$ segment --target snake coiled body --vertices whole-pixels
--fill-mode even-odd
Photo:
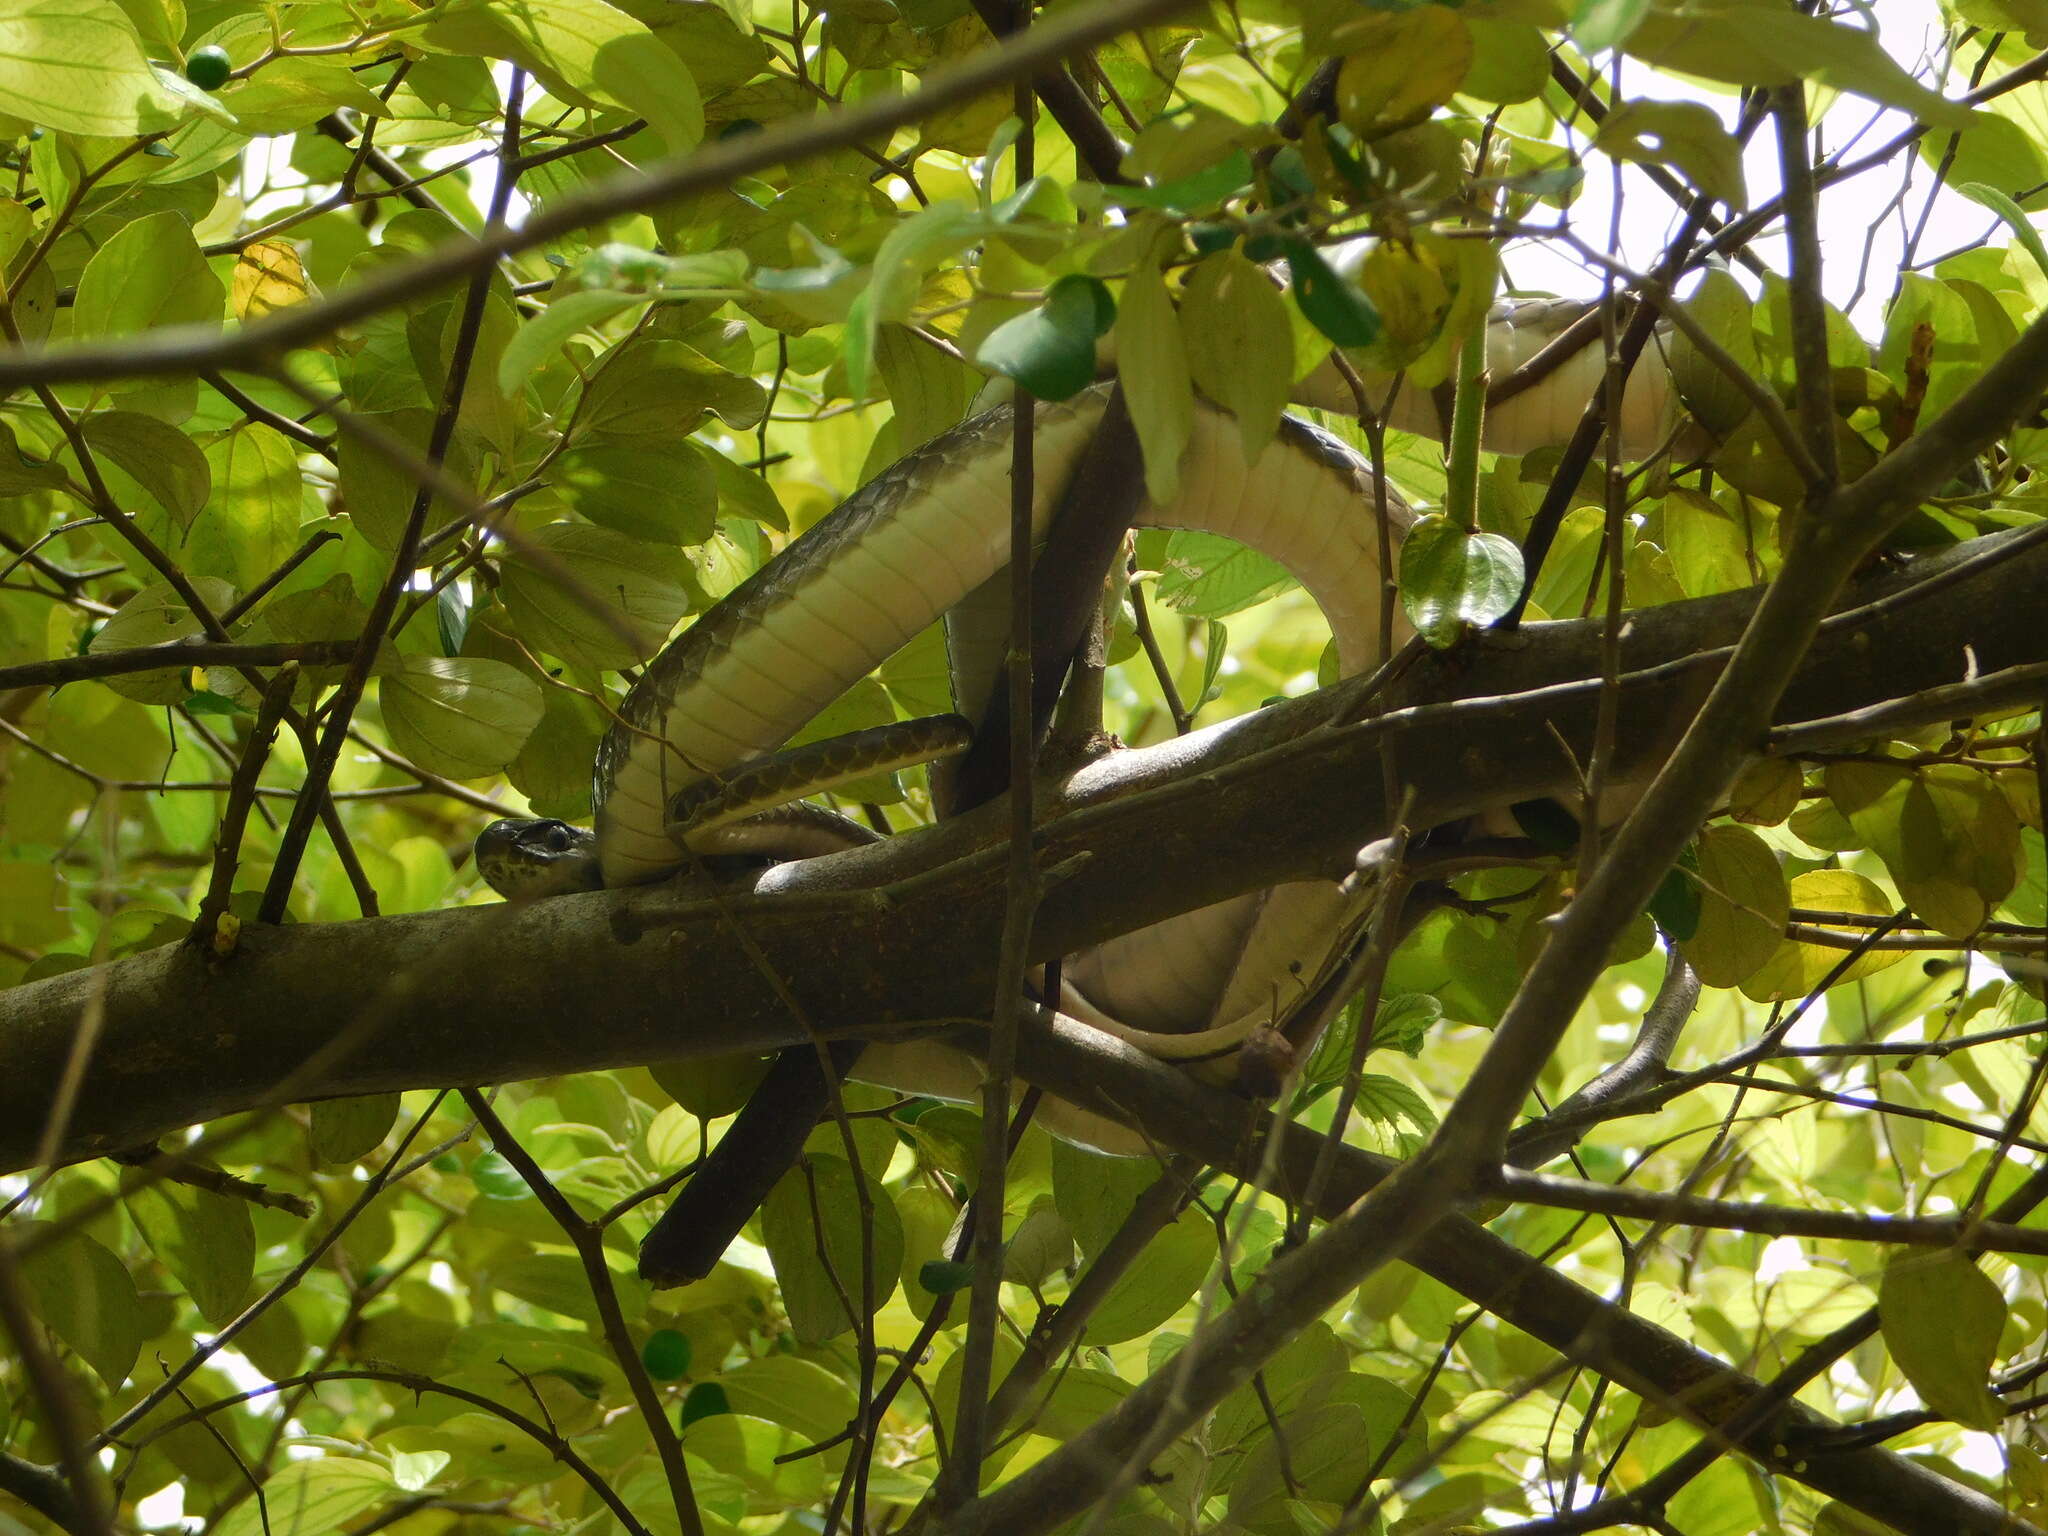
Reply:
[[[689,849],[717,852],[732,829],[676,829],[677,798],[775,750],[843,692],[936,619],[962,609],[984,611],[1009,558],[1011,408],[1004,406],[971,419],[897,461],[701,617],[647,666],[600,746],[593,780],[596,874],[582,883],[621,886],[661,878],[681,867]],[[1198,400],[1173,502],[1140,509],[1137,525],[1204,530],[1245,544],[1284,565],[1324,611],[1346,676],[1378,663],[1384,593],[1375,479],[1362,455],[1309,423],[1288,417],[1255,463],[1246,463],[1235,418]],[[1301,997],[1353,916],[1334,884],[1300,883],[1219,904],[1117,939],[1067,963],[1068,1001],[1087,1018],[1160,1056],[1205,1055]],[[1567,436],[1605,369],[1599,349],[1587,349],[1490,418],[1487,447],[1516,453]],[[1068,401],[1034,409],[1035,537],[1043,537],[1066,481],[1100,422],[1109,387],[1101,384]],[[870,1050],[857,1075],[922,1093],[970,1092],[979,1070],[955,1054],[922,1042]],[[1660,362],[1632,375],[1621,429],[1626,450],[1646,453],[1669,431],[1669,388]],[[1532,318],[1512,309],[1494,325],[1488,344],[1503,371],[1526,359],[1561,322],[1548,307]],[[1351,389],[1331,370],[1304,378],[1296,394],[1310,403],[1348,407]],[[1435,401],[1413,391],[1389,424],[1434,432]],[[970,714],[985,682],[954,646],[955,690]],[[1390,489],[1384,500],[1395,545],[1413,516]],[[1097,1144],[1117,1139],[1084,1125],[1069,1133]]]

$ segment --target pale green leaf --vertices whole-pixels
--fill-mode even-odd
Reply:
[[[557,522],[532,531],[525,546],[508,558],[501,570],[501,594],[523,639],[533,649],[597,669],[644,662],[661,648],[677,621],[700,604],[687,559],[678,551],[601,528]]]
[[[717,502],[716,476],[705,455],[691,443],[662,444],[652,437],[624,442],[598,442],[575,448],[554,461],[545,476],[583,517],[594,523],[657,544],[687,546],[702,543],[713,531]]]
[[[401,1097],[396,1092],[316,1101],[309,1108],[309,1148],[315,1161],[322,1164],[348,1163],[368,1154],[381,1144],[395,1122]]]
[[[256,587],[297,547],[305,486],[291,439],[263,423],[246,423],[207,445],[205,452],[212,488],[204,514],[195,521],[188,540],[192,561],[210,572],[230,578],[241,591]]]
[[[255,1256],[255,1243],[249,1205],[224,1195],[167,1180],[153,1180],[127,1170],[124,1205],[152,1251],[184,1288],[203,1319],[217,1329],[232,1319],[248,1297]]]
[[[1179,528],[1168,536],[1162,574],[1155,585],[1160,601],[1193,618],[1221,619],[1256,604],[1294,584],[1292,575],[1275,560],[1221,536]]]
[[[0,111],[63,132],[110,138],[167,131],[184,115],[183,101],[148,63],[131,19],[113,0],[19,0],[0,11]]]
[[[1193,1295],[1216,1255],[1216,1234],[1207,1217],[1198,1210],[1188,1210],[1151,1240],[1136,1263],[1124,1274],[1085,1325],[1083,1341],[1091,1345],[1112,1345],[1151,1332],[1180,1310]]]
[[[894,1292],[901,1270],[904,1235],[889,1194],[864,1174],[860,1182],[872,1213],[871,1280],[863,1285],[861,1228],[864,1217],[852,1167],[842,1158],[812,1153],[778,1183],[759,1213],[764,1242],[773,1263],[790,1323],[800,1341],[820,1345],[854,1325],[842,1296],[858,1307],[866,1294],[878,1308]]]
[[[406,656],[397,670],[381,677],[379,697],[394,746],[410,760],[435,773],[458,780],[483,778],[500,770],[516,756],[542,716],[541,688],[528,675],[503,662],[469,657]]]
[[[89,650],[93,654],[165,644],[202,635],[205,628],[168,584],[156,583],[137,591],[95,635]],[[193,691],[184,669],[107,678],[103,685],[138,702],[164,704],[179,702]],[[233,601],[233,589],[218,579],[200,578],[193,583],[201,601],[217,614]]]
[[[1739,210],[1747,204],[1741,147],[1713,110],[1702,103],[1634,100],[1617,105],[1600,125],[1594,140],[1596,147],[1619,160],[1675,166],[1698,190]]]
[[[602,290],[588,290],[561,295],[536,316],[522,323],[499,357],[498,387],[507,397],[524,386],[529,376],[548,363],[555,351],[573,336],[591,329],[620,314],[652,302],[646,295]]]
[[[331,1455],[320,1459],[284,1462],[263,1484],[264,1500],[249,1499],[236,1506],[213,1527],[214,1536],[327,1536],[397,1492],[390,1473],[376,1462]]]
[[[152,328],[185,325],[219,326],[224,316],[227,291],[208,266],[184,217],[167,209],[128,222],[91,257],[79,278],[73,308],[74,332],[80,338],[125,339]]]
[[[2004,1421],[2004,1408],[1988,1391],[1988,1378],[2007,1315],[2007,1302],[1996,1284],[1965,1254],[1953,1250],[1929,1253],[1904,1252],[1887,1264],[1879,1292],[1878,1312],[1886,1348],[1931,1411],[1967,1428],[1994,1430]]]
[[[1697,875],[1701,897],[1698,927],[1682,948],[1703,982],[1713,987],[1733,987],[1755,974],[1775,954],[1783,934],[1790,903],[1786,878],[1772,849],[1758,834],[1743,826],[1723,824],[1706,827],[1697,841]]]
[[[13,1239],[36,1247],[20,1264],[19,1274],[35,1304],[37,1317],[95,1371],[109,1392],[119,1389],[132,1369],[147,1332],[135,1282],[118,1258],[87,1232],[72,1232],[55,1239],[56,1229],[48,1222],[22,1221],[9,1223]]]
[[[1292,382],[1294,357],[1286,302],[1267,272],[1233,251],[1206,256],[1187,279],[1182,301],[1181,326],[1193,382],[1207,396],[1237,416],[1246,463],[1254,465],[1276,431]]]
[[[2027,252],[2044,278],[2048,278],[2048,249],[2031,220],[2014,200],[1998,188],[1982,183],[1971,182],[1958,185],[1956,191],[1991,210],[2004,221]]]
[[[1130,276],[1122,294],[1117,321],[1118,357],[1130,413],[1143,453],[1147,491],[1154,505],[1170,505],[1179,488],[1182,456],[1193,429],[1194,402],[1192,381],[1180,320],[1158,270],[1146,264]]]
[[[82,433],[97,459],[115,464],[159,505],[181,531],[187,530],[209,502],[214,476],[206,456],[187,434],[156,418],[135,411],[97,412],[80,423]]]

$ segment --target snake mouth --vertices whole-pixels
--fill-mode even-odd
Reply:
[[[601,888],[603,883],[592,833],[554,818],[503,818],[480,831],[474,845],[478,871],[495,891],[509,900],[524,900]]]

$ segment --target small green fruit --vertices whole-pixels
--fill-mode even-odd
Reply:
[[[210,45],[194,50],[186,59],[185,78],[192,84],[206,91],[215,91],[226,83],[232,70],[232,63],[226,51],[219,46]]]

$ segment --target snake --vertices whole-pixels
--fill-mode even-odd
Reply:
[[[477,869],[500,894],[521,899],[647,883],[679,873],[695,856],[740,853],[804,859],[873,841],[877,833],[798,797],[855,777],[964,749],[991,682],[986,636],[1006,632],[1013,404],[978,413],[894,462],[701,615],[648,663],[620,705],[595,754],[590,830],[549,818],[499,819],[475,840]],[[1296,998],[1339,946],[1359,905],[1330,882],[1296,882],[1213,905],[1105,942],[1065,963],[1055,1007],[1159,1058],[1191,1062],[1227,1049]],[[1332,434],[1290,413],[1253,463],[1234,415],[1197,396],[1173,499],[1141,506],[1134,525],[1218,533],[1278,561],[1308,592],[1328,622],[1344,677],[1378,666],[1386,585],[1380,563],[1376,481],[1366,457]],[[917,723],[909,739],[888,727],[776,754],[807,722],[926,627],[944,618],[959,714]],[[1514,455],[1566,440],[1605,374],[1603,351],[1590,345],[1487,415],[1482,447]],[[1065,402],[1033,402],[1034,538],[1043,540],[1063,488],[1101,421],[1111,386],[1100,382]],[[853,1076],[932,1097],[970,1098],[979,1086],[979,1066],[950,1047],[919,1041],[869,1048]],[[1488,358],[1497,376],[1518,367],[1585,312],[1585,305],[1541,302],[1497,306],[1489,316]],[[1644,457],[1669,440],[1677,414],[1667,369],[1647,357],[1628,377],[1619,432],[1625,456]],[[1354,415],[1356,397],[1344,370],[1329,362],[1294,385],[1292,403]],[[1425,392],[1395,390],[1387,426],[1439,437],[1442,402]],[[1125,1152],[1116,1129],[1076,1109],[1066,1139]],[[1395,548],[1414,514],[1389,486],[1385,499]],[[1398,610],[1390,629],[1398,642],[1410,633]],[[1387,382],[1362,369],[1369,392]]]

